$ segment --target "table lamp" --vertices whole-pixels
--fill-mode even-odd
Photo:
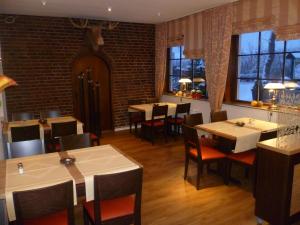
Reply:
[[[296,89],[300,87],[299,86],[296,82],[288,81],[283,83],[285,84],[284,85],[286,89],[291,90],[291,91]]]
[[[276,109],[279,107],[276,104],[276,99],[278,91],[278,90],[282,90],[286,88],[285,87],[282,83],[268,83],[264,86],[264,90],[265,89],[269,90],[269,92],[273,92],[273,94],[271,100],[272,105],[269,107],[272,109]]]
[[[182,92],[186,92],[187,88],[187,83],[191,83],[192,82],[191,79],[187,78],[182,78],[177,82],[181,83],[182,87]]]

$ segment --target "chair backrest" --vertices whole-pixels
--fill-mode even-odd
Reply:
[[[41,140],[40,139],[36,140],[23,141],[8,143],[8,158],[16,158],[34,155],[40,154],[44,154],[45,153],[44,142]]]
[[[200,146],[198,134],[196,129],[190,126],[183,124],[182,127],[183,134],[185,147],[186,153],[188,156],[191,148],[195,148],[197,150],[197,154],[198,160],[200,160],[202,159],[201,152],[201,148]]]
[[[59,117],[61,116],[61,112],[58,110],[49,110],[51,111],[41,112],[40,114],[40,118],[44,119],[49,118],[54,118]]]
[[[176,109],[176,111],[175,118],[179,117],[178,116],[178,114],[185,114],[189,115],[190,113],[190,111],[191,103],[185,103],[183,104],[177,104]]]
[[[210,117],[211,115],[211,122],[215,122],[224,121],[228,119],[227,115],[227,111],[220,111],[216,112],[211,112]]]
[[[63,151],[76,149],[90,147],[92,146],[92,143],[91,138],[89,133],[85,133],[83,134],[79,134],[64,136],[63,135],[60,139],[61,150],[63,150]]]
[[[146,100],[144,99],[128,99],[128,105],[134,105],[145,104],[146,102]]]
[[[26,112],[23,112],[19,113],[12,113],[12,121],[19,121],[26,120],[30,120],[34,119],[34,115],[35,114]]]
[[[158,117],[163,117],[161,116],[165,117],[162,119],[167,119],[168,111],[168,105],[164,105],[160,106],[158,105],[154,105],[152,111],[152,120],[154,120]]]
[[[128,171],[119,173],[103,175],[94,176],[94,196],[95,202],[94,200],[95,220],[97,221],[101,221],[101,216],[99,212],[101,211],[99,202],[103,200],[114,199],[122,197],[134,195],[135,196],[135,200],[134,213],[136,218],[140,217],[141,207],[141,199],[143,172],[143,168],[140,168]]]
[[[260,141],[263,141],[275,138],[277,137],[277,131],[273,131],[271,132],[262,132],[260,138],[259,142]]]
[[[185,115],[184,119],[184,123],[185,125],[193,127],[197,125],[203,124],[203,118],[202,113],[197,113],[195,114]]]
[[[74,121],[64,122],[55,123],[51,123],[51,128],[52,138],[60,137],[65,136],[76,134],[77,134],[77,122],[75,119]]]
[[[10,127],[11,133],[12,142],[14,142],[30,140],[40,139],[40,125],[36,124],[38,125],[25,126],[19,127]]]
[[[43,188],[25,191],[13,192],[13,199],[15,208],[16,218],[16,225],[23,225],[24,221],[37,218],[55,213],[66,210],[68,214],[68,225],[74,225],[74,214],[73,210],[74,206],[73,191],[73,181],[69,181],[67,182]]]

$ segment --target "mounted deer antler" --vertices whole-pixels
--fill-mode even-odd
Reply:
[[[119,22],[104,21],[97,24],[89,25],[89,20],[87,19],[79,19],[77,24],[71,17],[70,20],[70,21],[72,25],[76,28],[83,29],[88,29],[88,33],[87,34],[90,41],[94,50],[98,52],[99,46],[104,45],[104,41],[102,35],[102,30],[112,30],[118,26]]]

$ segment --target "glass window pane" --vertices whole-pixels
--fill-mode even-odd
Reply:
[[[260,32],[254,32],[256,33],[248,33],[242,34],[240,35],[239,46],[239,54],[257,54],[258,52],[259,33]]]
[[[275,34],[271,31],[265,31],[261,32],[261,53],[266,53],[283,52],[284,50],[284,41],[277,41],[275,40],[276,38]]]
[[[239,56],[238,61],[238,77],[241,78],[256,78],[257,76],[257,70],[258,56],[256,55],[253,55],[249,56]]]
[[[238,79],[237,86],[237,100],[246,101],[251,101],[254,99],[256,99],[257,93],[255,85],[256,84],[256,80],[250,79]]]
[[[184,46],[181,46],[181,58],[185,58],[184,51]]]
[[[300,53],[288,53],[286,54],[285,65],[285,76],[284,78],[285,80],[300,79]]]
[[[179,76],[170,76],[169,79],[169,91],[179,91],[180,89],[180,83],[178,82],[180,78]]]
[[[269,54],[267,55],[261,55],[260,58],[260,68],[259,66],[260,72],[260,78],[263,79],[282,79],[283,65],[283,54]]]
[[[183,59],[181,62],[181,75],[187,77],[191,77],[192,75],[192,60],[188,59]]]
[[[197,59],[199,60],[194,60],[194,77],[204,77],[205,75],[205,64],[203,59]]]
[[[181,54],[180,47],[181,46],[177,46],[175,47],[171,47],[170,50],[170,59],[180,59]]]
[[[300,40],[290,40],[286,42],[286,51],[290,52],[295,51],[300,51]]]
[[[175,75],[180,76],[180,60],[170,60],[170,64],[169,71],[170,69],[169,74],[171,75]]]

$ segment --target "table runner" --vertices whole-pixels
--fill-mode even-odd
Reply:
[[[66,116],[64,117],[48,118],[47,119],[47,123],[51,128],[51,124],[54,123],[68,122],[76,120],[77,119],[71,116]],[[77,134],[83,134],[83,123],[77,120]]]
[[[275,131],[279,129],[279,128],[283,126],[276,123],[270,122],[269,122],[261,120],[250,118],[239,118],[235,119],[225,121],[234,124],[237,122],[241,122],[245,123],[244,127],[253,128],[251,129],[256,129],[262,132],[266,132]]]
[[[237,140],[236,141],[235,149],[231,150],[235,153],[237,153],[247,151],[256,148],[256,143],[259,141],[261,133],[259,130],[246,127],[240,127],[234,124],[226,122],[227,121],[223,121],[221,122],[217,122],[205,124],[197,125],[196,128],[198,129],[198,133],[201,137],[201,135],[206,135],[207,133],[211,133],[220,136],[233,140]]]
[[[152,118],[152,111],[154,104],[157,104],[161,106],[166,105],[168,105],[168,116],[174,116],[176,112],[176,110],[177,104],[173,103],[163,102],[159,102],[161,103],[142,104],[137,105],[133,105],[129,106],[128,111],[141,111],[145,112],[145,120],[151,120]]]
[[[15,220],[15,213],[12,193],[16,191],[22,191],[36,189],[54,185],[68,181],[73,179],[74,193],[74,204],[77,204],[77,198],[75,182],[73,178],[69,172],[64,165],[60,164],[60,156],[56,153],[52,153],[48,154],[38,155],[28,157],[18,158],[6,160],[6,172],[5,191],[6,203],[9,221]],[[18,162],[22,162],[24,169],[24,174],[19,174],[17,166]]]
[[[84,177],[85,183],[86,197],[86,201],[94,200],[94,176],[97,175],[109,174],[127,171],[139,168],[139,165],[138,165],[132,161],[116,150],[110,145],[104,145],[98,146],[88,148],[69,151],[68,152],[69,155],[75,157],[76,159],[75,165]]]
[[[40,138],[43,139],[44,139],[44,131],[43,127],[39,122],[38,120],[26,120],[22,121],[13,121],[8,123],[7,132],[7,139],[10,144],[12,141],[11,131],[11,127],[23,127],[35,125],[39,125],[40,129]]]

